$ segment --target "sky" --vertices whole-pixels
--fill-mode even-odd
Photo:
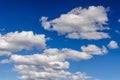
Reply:
[[[120,78],[119,74],[120,70],[120,63],[119,65],[120,59],[120,21],[120,6],[118,0],[0,0],[0,80],[119,80]]]

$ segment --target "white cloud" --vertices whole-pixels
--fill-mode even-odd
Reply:
[[[95,55],[102,55],[107,53],[108,52],[105,46],[104,46],[101,48],[100,48],[95,45],[91,44],[87,46],[81,46],[81,50],[84,52]]]
[[[68,72],[63,70],[52,70],[48,68],[44,71],[45,70],[39,70],[41,69],[36,66],[21,65],[17,66],[15,68],[16,71],[19,71],[20,74],[24,74],[21,76],[20,75],[20,80],[86,80],[92,77],[88,76],[84,73],[79,72],[73,73]]]
[[[45,47],[46,45],[45,41],[46,43],[45,35],[41,34],[33,34],[33,32],[31,31],[25,31],[19,32],[15,31],[17,32],[11,32],[4,35],[0,34],[0,55],[11,55],[12,52],[15,52],[20,51],[24,49],[29,50],[33,48],[37,48],[40,49]]]
[[[67,71],[68,68],[69,70],[70,63],[66,60],[70,59],[75,60],[84,60],[92,58],[92,55],[88,54],[87,53],[74,50],[66,48],[61,49],[53,48],[49,48],[51,49],[47,49],[41,54],[25,55],[12,55],[9,61],[7,60],[4,60],[3,63],[6,62],[4,63],[11,61],[9,62],[13,62],[15,65],[14,70],[20,74],[21,75],[20,78],[22,80],[61,80],[61,79],[65,80],[69,79],[70,80],[85,80],[92,77],[88,76],[84,73],[78,72],[72,73]]]
[[[21,76],[20,77],[21,80],[85,80],[92,77],[87,75],[84,73],[78,72],[72,73],[68,71],[66,70],[68,70],[70,66],[70,61],[69,63],[68,59],[76,60],[75,61],[91,59],[93,56],[94,55],[100,55],[105,53],[105,49],[107,49],[104,47],[100,49],[100,48],[94,45],[88,45],[87,47],[83,46],[81,48],[83,52],[66,48],[59,49],[55,48],[44,49],[43,53],[39,54],[27,55],[16,55],[18,54],[11,55],[10,59],[9,60],[7,59],[0,62],[3,63],[7,63],[11,62],[15,64],[14,71],[18,72]]]
[[[118,43],[115,41],[110,41],[110,44],[109,42],[108,46],[110,49],[114,49],[119,48]]]
[[[66,14],[60,14],[62,15],[58,18],[48,21],[46,20],[49,18],[45,17],[42,17],[41,20],[42,26],[45,28],[43,29],[57,31],[59,34],[64,35],[65,35],[65,33],[67,38],[80,39],[94,39],[94,40],[106,38],[110,38],[110,35],[109,37],[108,33],[103,32],[103,30],[107,30],[110,28],[102,26],[105,25],[106,25],[108,20],[106,11],[104,7],[100,6],[91,6],[87,9],[88,8],[80,8],[82,7],[76,8],[72,10]]]
[[[60,62],[58,61],[65,61],[65,59],[80,60],[84,60],[92,58],[92,55],[89,54],[85,52],[82,52],[66,48],[60,49],[60,50],[56,48],[52,48],[44,50],[44,53],[42,54],[26,55],[27,56],[17,55],[12,55],[10,60],[13,62],[25,64],[30,64],[28,63],[38,65],[47,63],[52,64],[53,62],[58,63]],[[39,63],[41,64],[38,64]]]
[[[93,77],[90,76],[86,76],[86,73],[76,72],[72,77],[71,75],[71,80],[83,80],[88,79]]]

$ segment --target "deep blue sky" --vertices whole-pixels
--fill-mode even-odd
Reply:
[[[65,47],[67,48],[71,48],[77,50],[79,50],[81,45],[94,44],[101,46],[102,45],[106,45],[108,44],[110,40],[114,40],[120,43],[120,34],[115,33],[115,30],[119,30],[120,32],[120,23],[118,23],[118,19],[120,18],[120,1],[118,0],[0,0],[0,33],[3,34],[10,32],[19,31],[32,31],[35,33],[47,34],[46,35],[47,37],[51,37],[53,39],[49,41],[48,40],[47,45],[50,47],[56,48],[54,47],[61,48]],[[39,20],[42,16],[46,16],[50,18],[48,19],[52,19],[58,17],[62,14],[66,13],[72,9],[80,6],[85,8],[86,7],[93,6],[91,5],[96,6],[100,5],[106,7],[110,7],[110,11],[108,12],[109,24],[108,24],[111,29],[109,32],[112,37],[111,39],[105,40],[92,41],[84,40],[79,40],[67,39],[63,36],[58,36],[56,32],[50,32],[43,29]],[[101,79],[102,80],[119,80],[120,78],[119,74],[120,70],[120,49],[115,49],[117,50],[109,50],[109,52],[107,55],[101,56],[96,56],[92,59],[79,62],[71,61],[71,65],[72,63],[70,70],[72,72],[78,71],[85,72],[90,75]],[[11,63],[9,64],[0,64],[0,80],[17,80],[17,74],[11,70],[13,66]],[[75,44],[70,44],[73,43]]]

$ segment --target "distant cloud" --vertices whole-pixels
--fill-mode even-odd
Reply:
[[[45,41],[46,43],[45,35],[39,35],[35,34],[31,31],[25,31],[19,32],[15,31],[17,32],[11,32],[4,35],[0,34],[0,55],[9,55],[13,52],[22,51],[20,50],[26,49],[24,50],[29,50],[35,47],[39,49],[44,48],[46,45]]]
[[[82,51],[90,54],[97,55],[102,55],[107,53],[108,52],[105,46],[104,46],[101,48],[100,48],[95,45],[91,44],[87,46],[81,46]]]
[[[109,28],[110,27],[105,27],[102,25],[106,25],[108,20],[106,11],[104,7],[100,6],[90,6],[89,8],[85,8],[79,7],[80,8],[75,8],[66,14],[60,14],[62,15],[58,18],[48,21],[46,20],[49,18],[45,17],[42,17],[41,20],[42,25],[44,28],[44,29],[52,31],[56,31],[60,34],[63,35],[67,34],[66,36],[67,38],[78,39],[92,39],[96,40],[106,38],[110,38],[109,34],[102,31],[104,30],[108,30]]]
[[[116,41],[110,41],[110,44],[109,42],[108,46],[110,49],[114,49],[119,48],[119,47]]]

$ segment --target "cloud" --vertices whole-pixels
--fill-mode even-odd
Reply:
[[[110,38],[109,34],[103,31],[105,30],[109,30],[109,27],[105,27],[104,25],[106,25],[108,20],[106,11],[104,7],[100,6],[91,6],[88,8],[83,8],[81,7],[75,8],[67,13],[65,14],[61,14],[59,18],[56,18],[52,20],[48,21],[47,22],[48,17],[42,17],[41,20],[42,25],[44,28],[44,29],[52,31],[56,31],[60,34],[62,35],[66,35],[67,38],[78,39],[91,39],[96,40],[106,38]]]
[[[20,74],[19,80],[24,80],[86,80],[93,77],[87,75],[86,73],[78,72],[69,72],[70,64],[69,60],[79,61],[83,60],[87,60],[93,58],[94,55],[103,55],[107,53],[108,52],[105,46],[99,47],[93,44],[89,44],[88,46],[81,46],[81,51],[79,51],[67,48],[57,49],[59,48],[52,48],[44,49],[42,53],[37,53],[29,55],[24,55],[12,54],[13,52],[17,52],[25,49],[26,50],[30,50],[35,48],[40,49],[42,49],[46,47],[46,41],[51,39],[49,38],[45,38],[45,34],[35,34],[31,31],[24,31],[20,32],[16,31],[17,32],[11,32],[4,35],[0,34],[0,55],[10,55],[8,59],[1,60],[0,63],[11,63],[11,61],[14,65],[14,71]],[[103,31],[111,29],[107,26],[108,17],[107,19],[107,13],[104,7],[100,6],[90,6],[89,8],[85,8],[79,7],[80,8],[75,8],[72,10],[65,14],[61,14],[60,17],[56,18],[52,20],[48,21],[48,17],[41,17],[41,22],[44,29],[51,31],[57,31],[59,35],[64,35],[68,38],[77,39],[81,39],[96,40],[106,38],[110,38],[109,34]],[[108,46],[113,48],[114,47],[115,49],[115,42],[111,42]]]
[[[76,60],[74,61],[86,60],[91,59],[95,53],[96,54],[99,55],[104,54],[104,47],[101,49],[94,45],[90,45],[87,47],[83,46],[82,49],[84,52],[79,51],[70,49],[68,48],[61,48],[63,49],[52,48],[46,49],[42,52],[44,53],[39,54],[27,55],[16,55],[18,54],[11,55],[10,59],[8,61],[7,59],[0,62],[3,63],[7,63],[11,62],[15,64],[14,69],[14,71],[18,72],[21,76],[20,77],[21,80],[86,80],[93,77],[86,75],[86,73],[78,72],[72,73],[68,71],[66,70],[68,70],[70,66],[70,61],[69,63],[68,59]],[[92,48],[94,49],[89,49]]]
[[[84,73],[79,72],[73,73],[68,72],[64,70],[51,70],[50,68],[44,69],[43,70],[38,67],[38,66],[24,65],[18,65],[20,66],[15,66],[15,70],[14,68],[15,71],[19,71],[20,74],[22,74],[22,76],[20,76],[20,80],[69,80],[67,79],[72,80],[88,80],[86,79],[90,78],[92,77],[88,76]]]
[[[41,34],[35,34],[31,31],[24,31],[20,32],[16,31],[17,32],[11,32],[4,35],[0,34],[0,55],[11,55],[12,52],[15,52],[23,50],[23,49],[28,50],[33,49],[31,48],[36,48],[41,49],[45,47],[46,45],[45,41],[46,43],[45,35]]]
[[[30,64],[40,65],[37,63],[44,64],[46,63],[53,64],[50,62],[59,61],[57,62],[61,61],[65,61],[66,59],[79,60],[86,60],[92,58],[92,55],[91,55],[87,53],[74,50],[66,48],[61,49],[53,48],[48,48],[50,49],[45,49],[43,53],[41,54],[28,55],[24,56],[20,55],[12,55],[10,60],[13,62],[27,64],[31,63]]]
[[[84,52],[95,55],[102,55],[107,53],[108,52],[105,46],[104,46],[101,48],[100,48],[95,45],[91,44],[87,46],[81,46],[81,50]]]
[[[108,46],[110,49],[114,49],[119,48],[118,43],[117,42],[112,40],[111,42],[110,40],[110,44],[109,42]]]
[[[18,72],[21,76],[20,77],[21,80],[61,80],[61,79],[65,80],[69,79],[70,80],[85,80],[89,78],[90,78],[92,77],[88,76],[84,73],[78,72],[73,73],[66,71],[69,69],[70,63],[66,60],[70,59],[75,60],[84,60],[92,58],[92,55],[88,54],[87,53],[74,50],[66,48],[61,49],[53,48],[49,48],[51,49],[47,49],[41,54],[25,55],[13,55],[11,56],[9,61],[14,63],[15,64],[14,71]],[[8,63],[8,60],[4,61],[6,62],[7,61]]]

